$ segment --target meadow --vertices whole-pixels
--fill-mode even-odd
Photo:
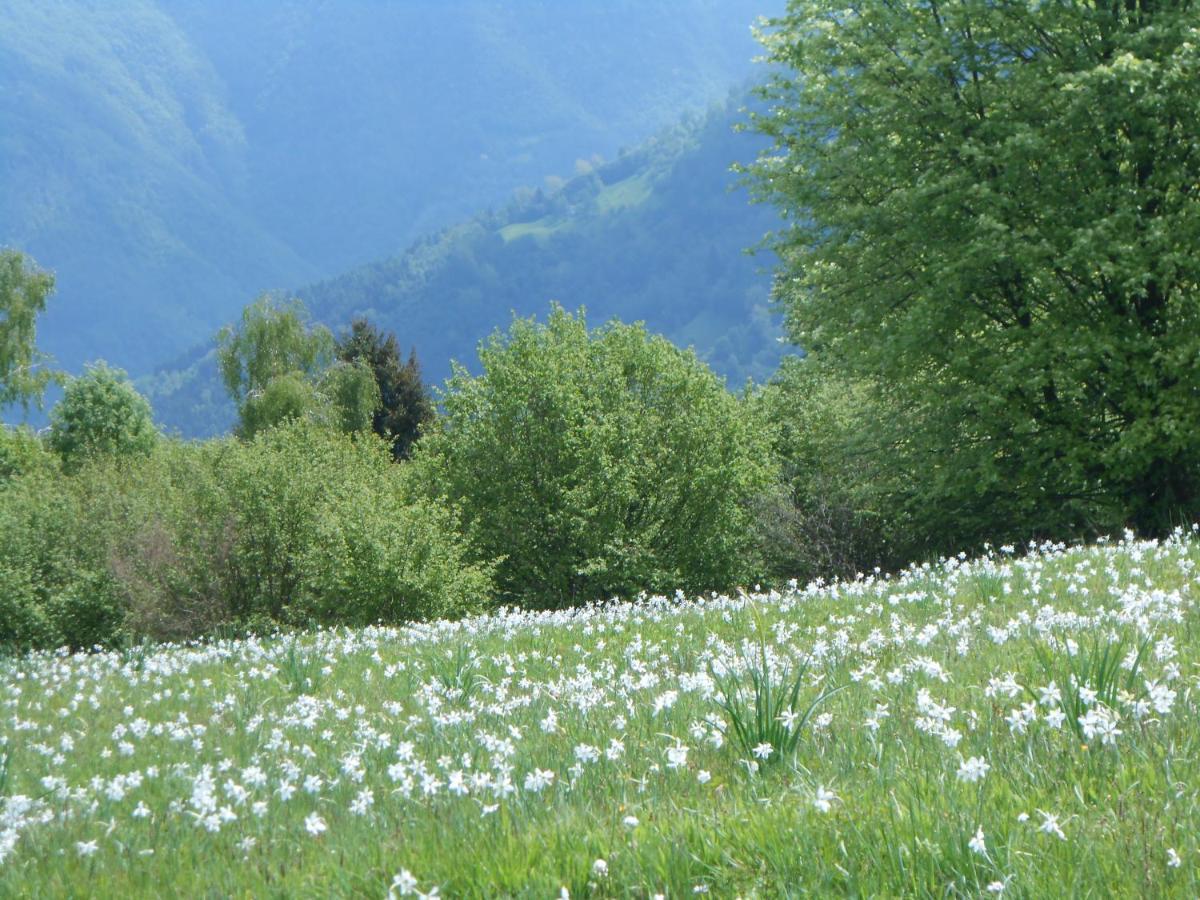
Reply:
[[[646,597],[554,612],[508,610],[458,621],[290,634],[91,653],[43,652],[0,660],[0,896],[528,897],[1047,896],[1197,896],[1200,813],[1196,579],[1200,542],[1193,529],[1160,542],[1113,540],[1086,547],[995,548],[979,558],[952,557],[897,573],[733,595]]]

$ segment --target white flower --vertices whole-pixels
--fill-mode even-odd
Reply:
[[[1061,692],[1053,680],[1046,686],[1039,689],[1039,701],[1042,705],[1051,706],[1056,706],[1061,704]]]
[[[1106,706],[1097,705],[1088,710],[1087,714],[1078,718],[1084,737],[1088,740],[1099,738],[1102,745],[1112,745],[1116,743],[1116,738],[1123,733],[1117,726],[1118,718],[1116,714]]]
[[[707,784],[711,779],[711,773],[706,770],[699,770],[696,775],[697,781],[701,784]]]
[[[374,795],[371,789],[367,788],[363,788],[356,796],[350,807],[351,812],[356,815],[365,815],[374,803]]]
[[[833,800],[837,799],[836,795],[832,792],[827,790],[824,786],[819,786],[814,797],[813,802],[814,807],[819,811],[826,814],[831,808]]]
[[[1177,868],[1181,866],[1181,859],[1174,848],[1168,848],[1166,852],[1167,858],[1167,865],[1173,868]]]
[[[635,816],[629,815],[623,818],[623,825],[629,828],[636,828],[639,824],[639,819]]]
[[[312,813],[304,820],[304,827],[309,834],[315,837],[326,831],[327,827],[325,822],[320,815],[316,813]]]
[[[686,765],[689,748],[681,743],[667,750],[668,768],[676,769]]]
[[[539,793],[553,782],[555,775],[554,771],[535,769],[527,774],[524,783],[525,790],[535,793]]]
[[[606,877],[608,873],[608,863],[603,859],[596,859],[592,865],[592,871],[593,875],[600,878]]]
[[[971,757],[961,763],[957,773],[958,781],[966,783],[974,783],[980,781],[990,769],[990,765],[984,757]]]
[[[984,833],[981,827],[978,827],[976,832],[969,842],[969,848],[979,855],[986,856],[987,852]]]
[[[76,849],[79,856],[88,857],[94,854],[98,849],[98,842],[95,840],[86,842],[76,842]]]
[[[405,896],[413,894],[416,890],[418,882],[409,870],[403,868],[401,872],[395,875],[388,894],[394,895]]]
[[[770,757],[774,750],[773,746],[767,742],[762,742],[752,749],[753,755],[759,759],[766,760]]]
[[[1055,835],[1064,841],[1066,838],[1060,826],[1056,816],[1039,809],[1038,811],[1043,816],[1043,820],[1038,830],[1043,833]]]

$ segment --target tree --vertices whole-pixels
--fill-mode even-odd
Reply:
[[[333,341],[331,333],[324,326],[308,327],[307,313],[301,301],[263,294],[243,310],[240,327],[226,326],[217,335],[219,369],[227,390],[240,409],[254,393],[264,391],[272,379],[297,373],[309,379],[317,377],[332,361]]]
[[[335,362],[333,335],[323,326],[309,327],[303,302],[295,299],[283,300],[266,293],[244,309],[239,327],[226,326],[217,336],[219,365],[223,380],[239,411],[239,435],[248,439],[260,431],[288,421],[308,419],[348,433],[368,429],[380,400],[372,371],[364,364]]]
[[[748,171],[759,196],[779,204],[789,223],[774,241],[782,260],[775,295],[787,311],[791,337],[841,377],[869,383],[887,415],[876,424],[879,484],[929,542],[942,544],[1031,532],[1076,533],[1129,523],[1152,533],[1200,513],[1200,143],[1195,140],[1195,110],[1200,107],[1200,49],[1192,3],[1148,0],[1111,3],[955,2],[794,0],[761,36],[777,69],[763,93],[772,108],[752,120],[775,144]]]
[[[415,350],[411,352],[407,363],[401,362],[397,341],[394,334],[383,334],[367,320],[359,318],[353,321],[349,332],[337,343],[337,356],[346,363],[361,362],[369,366],[379,390],[380,402],[373,415],[372,428],[375,433],[390,443],[394,460],[407,459],[422,426],[434,418],[435,412],[431,396],[422,381]]]
[[[697,357],[636,326],[614,322],[590,332],[582,314],[573,317],[556,306],[545,324],[519,319],[479,349],[483,372],[475,378],[458,366],[442,398],[445,412],[439,426],[422,438],[412,459],[417,479],[462,510],[464,525],[483,561],[498,560],[495,581],[507,600],[523,605],[559,607],[643,591],[723,589],[755,576],[750,501],[772,482],[769,446],[747,410]]]
[[[32,401],[40,408],[42,396],[48,384],[57,376],[43,366],[47,358],[36,350],[36,316],[45,310],[46,301],[54,287],[54,277],[51,273],[41,270],[26,256],[15,250],[0,248],[0,407],[19,401],[26,410]]]
[[[88,367],[86,374],[67,382],[62,400],[51,410],[50,447],[60,455],[67,470],[76,469],[86,460],[104,456],[128,457],[149,455],[158,438],[149,402],[132,386],[123,370],[108,367],[103,361]]]

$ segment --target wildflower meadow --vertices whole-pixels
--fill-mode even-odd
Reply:
[[[1200,891],[1200,731],[1197,727],[1197,567],[1200,545],[1194,529],[1158,542],[1117,539],[1090,546],[997,547],[978,559],[952,557],[897,573],[767,592],[641,598],[554,612],[506,611],[460,620],[87,653],[41,652],[0,660],[0,896],[494,897],[877,896],[1196,896]]]

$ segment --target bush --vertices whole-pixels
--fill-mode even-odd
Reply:
[[[0,489],[11,480],[23,474],[34,471],[52,472],[59,467],[58,458],[46,449],[41,440],[28,426],[12,427],[0,425]]]
[[[201,636],[233,620],[226,584],[233,542],[227,499],[222,481],[221,450],[227,441],[193,445],[164,440],[153,455],[135,467],[93,466],[82,475],[112,486],[121,508],[115,517],[122,521],[109,548],[109,564],[125,604],[127,628],[132,635],[160,640],[183,640]]]
[[[861,387],[833,377],[810,359],[790,356],[756,399],[762,416],[770,425],[781,478],[776,490],[763,495],[758,506],[758,532],[770,580],[777,583],[795,577],[803,582],[817,578],[851,577],[857,572],[892,563],[900,542],[892,516],[886,513],[872,459],[876,449],[863,440],[877,428],[880,410]]]
[[[149,457],[131,460],[98,459],[69,474],[58,471],[25,473],[0,487],[0,645],[16,648],[115,645],[134,639],[182,640],[199,637],[226,625],[252,629],[317,622],[328,624],[397,623],[433,615],[452,616],[484,607],[492,590],[488,566],[473,563],[459,534],[454,510],[411,495],[402,470],[391,462],[390,445],[371,436],[357,440],[306,421],[266,431],[250,442],[225,440],[194,444],[163,440]]]
[[[410,500],[401,479],[382,465],[392,459],[388,443],[370,441],[367,477],[340,486],[337,496],[325,504],[315,524],[315,537],[302,556],[303,588],[298,611],[319,622],[355,625],[441,617],[454,617],[483,609],[491,594],[491,565],[469,562],[458,533],[458,521],[454,509],[428,500]]]
[[[149,403],[129,382],[124,371],[111,368],[101,362],[90,367],[84,376],[72,379],[66,385],[63,398],[51,412],[50,446],[60,455],[66,468],[75,470],[87,460],[105,456],[144,456],[150,453],[158,437]]]
[[[243,619],[258,616],[281,622],[405,621],[435,612],[450,615],[480,606],[490,587],[485,570],[467,565],[452,514],[432,512],[424,502],[407,499],[399,473],[392,470],[389,447],[371,434],[352,439],[304,421],[266,432],[247,445],[226,444],[222,457],[222,476],[232,548],[227,566],[227,592],[234,616]]]
[[[749,504],[773,480],[768,443],[747,410],[695,356],[638,327],[612,323],[590,333],[582,313],[575,317],[555,306],[546,324],[521,319],[479,349],[484,374],[474,378],[459,366],[443,394],[443,425],[418,443],[414,461],[431,490],[462,509],[465,524],[483,560],[497,559],[497,584],[507,601],[556,608],[635,592],[725,588],[756,575]]]
[[[20,648],[68,645],[77,649],[119,641],[124,622],[119,591],[107,568],[107,537],[110,532],[103,515],[95,515],[81,484],[60,472],[33,471],[14,478],[0,490],[0,625],[0,645]]]

